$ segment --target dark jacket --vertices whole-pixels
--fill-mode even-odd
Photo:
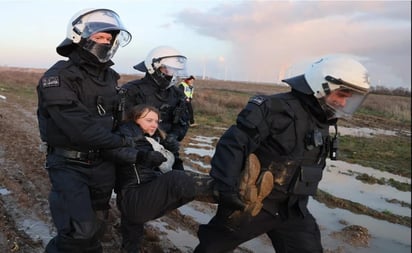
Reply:
[[[111,61],[105,64],[100,63],[87,51],[78,48],[70,54],[68,61],[59,61],[44,74],[37,87],[38,99],[38,107],[37,114],[41,139],[53,147],[60,147],[84,152],[91,149],[110,148],[121,146],[123,145],[123,138],[112,133],[113,121],[113,111],[116,106],[117,82],[119,75],[109,67],[113,64]]]
[[[176,86],[172,86],[166,89],[161,89],[153,80],[149,74],[146,74],[143,79],[131,81],[123,85],[122,88],[127,90],[125,108],[127,110],[137,104],[146,104],[154,106],[160,110],[162,120],[159,127],[169,135],[172,134],[176,136],[178,141],[182,140],[186,134],[189,126],[188,122],[189,118],[187,108],[185,102],[185,95]]]
[[[117,164],[116,173],[116,186],[115,191],[118,192],[122,189],[137,187],[137,186],[151,181],[162,174],[158,168],[153,168],[147,167],[141,164],[137,164],[136,160],[138,152],[153,151],[151,143],[146,140],[146,138],[141,129],[138,125],[131,121],[120,125],[116,132],[122,135],[133,137],[135,140],[135,148],[127,147],[122,147],[114,149],[106,150],[104,154],[105,156]],[[152,138],[158,139],[160,142],[160,136],[158,131]]]
[[[263,169],[269,169],[273,172],[275,180],[275,187],[264,203],[264,208],[273,213],[278,212],[279,202],[289,207],[302,202],[301,211],[305,212],[306,205],[308,196],[315,193],[324,168],[329,145],[329,124],[316,99],[312,96],[293,91],[292,92],[267,96],[256,96],[251,98],[246,106],[239,114],[235,125],[231,126],[222,136],[217,145],[214,157],[211,162],[211,176],[220,182],[219,187],[221,191],[236,191],[238,187],[238,179],[246,158],[250,153],[254,153],[258,156]],[[313,143],[314,138],[320,138],[318,144]]]

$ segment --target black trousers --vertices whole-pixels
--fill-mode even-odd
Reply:
[[[100,241],[105,229],[107,216],[101,213],[107,213],[114,183],[115,173],[115,168],[113,164],[101,160],[95,163],[87,164],[76,161],[71,161],[57,155],[49,154],[47,157],[47,168],[52,187],[49,197],[49,203],[52,217],[57,230],[57,234],[48,244],[46,248],[46,253],[61,253],[65,252],[92,253],[98,253],[102,252],[102,247]]]
[[[187,102],[187,106],[189,115],[189,122],[190,124],[194,124],[195,123],[194,118],[194,112],[192,104],[192,102]]]
[[[173,170],[160,176],[154,180],[134,188],[124,189],[121,194],[117,196],[117,204],[121,213],[121,229],[123,240],[123,247],[128,248],[136,248],[143,238],[144,226],[145,222],[161,217],[169,211],[173,210],[193,200],[198,196],[212,196],[213,192],[213,184],[206,183],[212,180],[209,176],[203,175],[189,171]]]
[[[197,253],[216,253],[227,252],[233,250],[239,245],[258,236],[266,233],[271,240],[276,253],[321,253],[322,251],[320,232],[317,224],[314,218],[310,213],[303,218],[301,215],[292,216],[287,219],[283,219],[277,215],[273,215],[262,209],[262,211],[255,217],[247,219],[240,223],[240,227],[236,230],[229,230],[226,225],[228,221],[227,217],[232,213],[224,208],[219,207],[217,213],[207,225],[200,225],[198,232],[199,243],[194,252]]]

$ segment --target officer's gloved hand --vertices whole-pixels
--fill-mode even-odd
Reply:
[[[218,203],[223,206],[229,209],[243,211],[245,207],[245,203],[242,202],[237,192],[225,191],[219,191],[218,198]]]
[[[139,151],[136,156],[136,163],[144,166],[150,168],[157,167],[161,164],[167,160],[163,155],[163,154],[157,151]]]
[[[165,139],[162,143],[163,146],[167,149],[173,153],[178,153],[180,146],[180,144],[178,140],[177,141],[177,136],[173,134],[168,134]]]

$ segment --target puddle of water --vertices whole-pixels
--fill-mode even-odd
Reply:
[[[192,160],[191,162],[194,164],[198,165],[205,169],[209,169],[212,167],[208,164],[206,164],[201,161],[196,161]]]
[[[194,143],[189,143],[188,145],[191,147],[207,148],[213,149],[212,148],[214,147],[210,144]]]
[[[184,153],[187,154],[197,154],[201,156],[213,156],[214,152],[214,150],[213,141],[217,139],[216,137],[194,136],[191,140],[195,141],[194,142],[190,142],[188,146],[184,149]]]
[[[199,136],[194,136],[196,137],[192,138],[193,141],[200,142],[204,143],[211,144],[216,140],[218,139],[217,137],[213,137]]]
[[[309,208],[321,227],[322,239],[325,248],[334,249],[343,245],[346,253],[360,253],[381,252],[402,253],[411,252],[411,228],[380,220],[364,215],[355,214],[347,210],[336,208],[329,208],[311,198],[309,202]],[[358,202],[378,210],[388,210],[394,213],[403,215],[408,211],[408,216],[412,215],[411,210],[386,202],[384,198],[397,199],[411,204],[411,192],[401,192],[392,187],[383,185],[367,185],[355,179],[353,175],[347,175],[340,172],[349,170],[368,174],[378,178],[393,178],[398,181],[410,183],[410,179],[364,167],[339,161],[328,161],[329,167],[324,173],[324,177],[320,184],[320,188],[334,195]],[[365,248],[355,248],[330,236],[331,232],[339,231],[346,225],[340,224],[341,220],[346,221],[348,225],[359,225],[367,228],[372,236],[369,247]],[[168,238],[183,252],[192,252],[198,241],[197,237],[179,229],[175,230],[169,228],[168,224],[157,220],[149,222],[166,233]],[[19,227],[35,240],[42,240],[44,247],[52,237],[49,227],[38,219],[25,217],[24,219],[16,219]],[[201,224],[207,223],[214,214],[215,209],[203,203],[194,201],[179,208],[180,212],[191,217]],[[261,253],[275,253],[267,236],[261,236],[241,245],[242,248]],[[195,138],[196,142],[200,142],[199,147],[208,147],[208,149],[196,148],[185,148],[185,154],[194,153],[203,156],[212,156],[215,151],[208,146],[216,137],[199,137]],[[0,188],[0,195],[6,195],[10,193],[7,189]],[[113,199],[117,195],[113,194]],[[188,168],[195,171],[193,168]]]
[[[322,238],[324,247],[329,248],[336,248],[336,241],[328,235],[335,231],[340,231],[343,227],[347,226],[340,223],[341,220],[346,221],[350,225],[359,225],[367,228],[372,237],[369,247],[363,250],[358,247],[356,252],[410,252],[411,248],[411,231],[409,227],[404,226],[380,220],[364,215],[355,214],[347,210],[337,208],[331,209],[313,199],[311,199],[308,206],[310,211],[316,219],[321,228]]]
[[[183,206],[178,209],[183,214],[191,217],[200,224],[204,224],[208,223],[215,213],[215,212],[210,209],[208,211],[207,208],[208,208],[206,204],[200,202],[194,201]],[[265,253],[273,253],[275,252],[269,240],[266,235],[262,235],[262,236],[255,238],[240,245],[240,247],[245,248],[254,252]],[[196,236],[196,245],[194,246],[195,248],[198,242],[199,242]],[[199,210],[195,207],[200,207],[202,211]]]
[[[386,130],[381,129],[363,128],[350,128],[339,126],[338,129],[338,133],[343,136],[343,135],[347,135],[361,137],[373,137],[376,135],[387,135],[394,136],[398,133],[396,131]],[[334,127],[335,126],[331,126],[330,128],[330,132],[333,133],[335,132]]]
[[[331,168],[329,169],[334,170],[334,167],[338,168],[340,171],[344,171],[348,172],[351,171],[356,172],[361,174],[363,173],[367,174],[376,178],[382,178],[389,179],[391,178],[400,182],[407,183],[411,184],[411,179],[397,175],[387,172],[377,170],[370,167],[364,167],[360,165],[356,164],[353,164],[342,161],[336,160],[338,161],[333,161],[328,159],[327,163]]]
[[[7,195],[11,193],[10,191],[4,188],[0,188],[0,195]]]
[[[43,222],[43,221],[31,219],[25,219],[20,222],[19,227],[22,227],[26,234],[30,236],[34,241],[42,241],[44,247],[46,246],[49,241],[52,237],[50,233],[48,225]]]
[[[366,184],[359,180],[355,179],[355,175],[342,174],[341,166],[338,164],[343,164],[343,162],[338,163],[333,167],[326,168],[323,174],[323,179],[319,184],[319,188],[337,197],[351,200],[352,201],[360,203],[378,211],[389,211],[394,214],[411,217],[411,209],[408,207],[403,207],[396,203],[390,203],[385,200],[388,199],[395,199],[411,204],[411,192],[405,192],[397,190],[397,189],[387,185],[371,184]],[[350,167],[350,164],[345,163],[346,168]],[[387,179],[389,177],[383,177]]]
[[[168,224],[157,219],[158,220],[150,221],[149,223],[164,233],[167,234],[167,238],[173,242],[173,244],[183,252],[192,252],[199,242],[197,237],[189,233],[178,228],[174,230],[175,229],[170,229]]]
[[[321,227],[322,239],[325,248],[334,249],[338,247],[344,247],[346,253],[392,252],[391,253],[411,252],[411,231],[409,227],[404,226],[376,219],[365,215],[361,215],[353,213],[344,209],[334,208],[329,208],[322,204],[312,199],[309,203],[309,207]],[[411,209],[407,207],[402,207],[398,204],[394,203],[389,203],[384,199],[396,199],[407,203],[411,203],[411,192],[405,192],[399,191],[389,185],[365,184],[359,180],[355,179],[356,174],[349,173],[350,171],[358,173],[365,173],[376,178],[394,179],[401,182],[410,183],[411,179],[385,172],[379,171],[369,167],[364,167],[356,164],[352,164],[341,161],[335,161],[327,160],[328,166],[325,170],[322,180],[319,185],[320,189],[324,190],[338,197],[345,198],[362,204],[379,211],[386,210],[398,215],[411,216]],[[359,225],[367,228],[372,236],[369,247],[365,248],[356,248],[339,240],[334,239],[330,235],[331,232],[339,231],[346,226],[338,222],[344,220],[350,225]],[[340,127],[338,130],[351,135],[372,137],[377,134],[395,135],[395,131],[390,131],[364,128],[354,129]],[[198,211],[194,209],[189,204],[178,209],[183,213],[192,217],[200,223],[208,223],[212,214]],[[274,252],[270,243],[266,241],[262,245],[262,239],[256,243],[257,238],[244,244],[250,249],[256,251],[259,247],[259,252]],[[214,149],[210,150],[190,148],[185,148],[185,154],[192,153],[204,156],[204,155],[214,155]],[[196,137],[196,141],[205,140],[205,144],[209,144],[210,139],[200,137]]]
[[[198,154],[200,156],[213,156],[213,155],[215,151],[214,149],[210,149],[194,148],[188,147],[184,149],[184,153],[187,155],[192,154]]]
[[[39,242],[41,241],[44,248],[52,237],[52,233],[48,225],[43,221],[37,217],[34,213],[30,214],[23,214],[17,206],[15,202],[15,197],[12,195],[3,195],[2,199],[4,202],[4,207],[11,216],[15,223],[18,229],[25,232],[33,241]]]
[[[203,206],[202,211],[197,210],[195,206],[194,207],[196,201],[189,203],[177,209],[184,215],[186,215],[191,217],[197,222],[201,224],[205,224],[208,223],[214,214],[215,213],[210,211],[212,210],[206,210],[208,209],[204,207]],[[196,203],[198,206],[203,204]]]
[[[411,248],[411,231],[408,227],[379,220],[363,215],[356,214],[346,210],[337,208],[329,208],[313,199],[309,201],[309,208],[316,219],[321,229],[323,247],[329,249],[335,249],[339,246],[345,247],[346,253],[355,252],[367,253],[374,252],[410,252]],[[365,248],[354,247],[339,240],[335,239],[330,236],[331,232],[339,231],[345,227],[340,221],[345,221],[349,225],[359,225],[367,228],[371,235],[370,246]],[[203,209],[208,208],[203,203],[194,201],[179,208],[179,211],[184,215],[191,217],[201,224],[206,224],[215,213],[208,210],[200,210],[195,207],[203,206]],[[241,245],[244,248],[257,252],[274,252],[273,247],[265,234]],[[175,240],[181,240],[178,236]],[[197,243],[198,238],[195,238]]]

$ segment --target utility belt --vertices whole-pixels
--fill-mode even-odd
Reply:
[[[87,152],[83,152],[56,147],[51,147],[49,146],[47,150],[49,154],[53,154],[61,156],[65,158],[70,159],[87,162],[94,161],[100,158],[101,158],[101,154],[100,150],[90,150]]]

